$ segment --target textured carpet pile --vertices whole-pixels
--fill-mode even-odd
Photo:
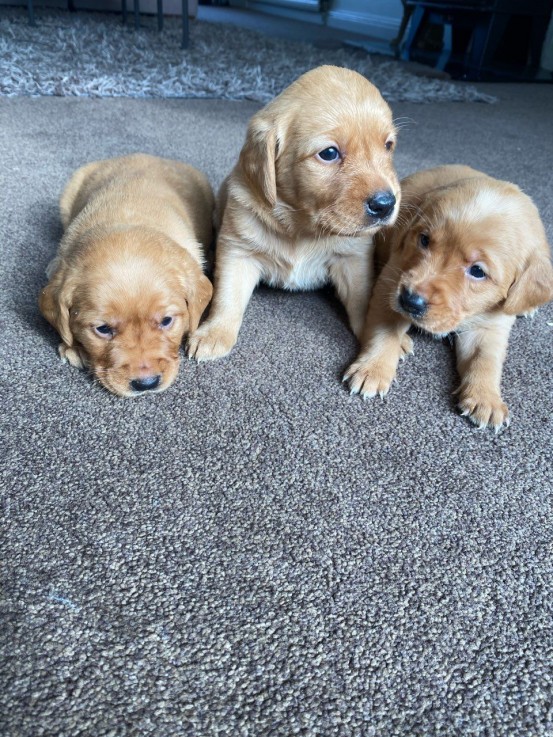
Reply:
[[[373,81],[389,101],[470,101],[493,102],[495,97],[479,92],[475,87],[413,75],[398,62],[369,57],[366,53],[345,48],[323,50],[309,44],[270,38],[254,31],[235,26],[194,21],[191,25],[189,50],[180,49],[181,27],[179,18],[167,18],[161,35],[156,31],[154,18],[142,16],[143,29],[135,30],[131,18],[125,27],[117,14],[53,11],[38,15],[36,27],[29,27],[24,9],[1,8],[0,13],[0,94],[111,97],[169,97],[244,99],[266,102],[304,72],[325,63],[353,68]]]

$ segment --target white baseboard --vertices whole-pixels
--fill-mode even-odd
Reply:
[[[255,0],[248,0],[245,5],[245,9],[257,11],[271,15],[288,18],[292,20],[312,23],[319,25],[323,25],[322,15],[319,13],[309,12],[260,2],[255,2]],[[231,7],[240,5],[235,0],[231,0]]]
[[[84,10],[103,11],[120,13],[122,8],[121,0],[74,0],[75,11]],[[67,10],[67,0],[47,0],[46,3],[42,0],[36,0],[33,4],[35,11],[47,11],[48,8]],[[163,5],[163,11],[164,15],[182,15],[182,0],[164,0]],[[156,0],[140,0],[140,12],[146,14],[157,14],[157,5]],[[198,8],[198,4],[197,0],[188,0],[189,16],[192,18],[196,16]],[[27,0],[0,0],[0,5],[27,6]],[[132,16],[134,7],[132,0],[126,0],[128,13]]]
[[[371,37],[386,40],[390,40],[396,36],[401,22],[401,18],[396,18],[379,15],[375,15],[368,13],[358,13],[342,10],[331,11],[327,14],[327,26],[346,30]]]
[[[289,19],[320,25],[324,24],[331,28],[341,29],[387,42],[396,36],[401,22],[401,17],[367,13],[360,13],[343,9],[330,10],[327,14],[325,23],[323,14],[303,11],[253,0],[247,0],[246,5],[247,9],[253,10],[280,17],[291,18]],[[231,6],[243,5],[239,0],[231,0]]]

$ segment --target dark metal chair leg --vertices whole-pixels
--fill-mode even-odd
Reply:
[[[409,61],[411,57],[411,50],[423,20],[427,11],[424,7],[417,5],[412,13],[410,27],[405,41],[400,48],[400,59]]]
[[[127,19],[127,5],[126,0],[122,0],[121,3],[122,19],[122,23],[126,25]]]
[[[439,70],[444,70],[451,56],[453,45],[453,33],[452,24],[447,22],[444,19],[443,26],[443,45],[438,59],[436,63],[435,68]]]
[[[548,21],[546,17],[533,17],[532,22],[529,56],[530,60],[530,66],[533,68],[540,68],[541,55],[548,28]]]
[[[35,25],[34,15],[33,0],[27,0],[28,16],[29,23],[30,27]]]
[[[182,0],[182,41],[181,46],[183,49],[188,48],[189,38],[189,30],[188,7],[188,0]]]
[[[135,27],[137,30],[140,26],[139,7],[139,0],[134,0],[134,11]]]
[[[157,0],[157,15],[158,27],[158,31],[161,32],[163,28],[163,0]]]
[[[483,70],[492,64],[494,54],[505,30],[507,26],[509,18],[508,14],[491,13],[486,15],[482,21],[477,24],[472,34],[471,49],[465,68],[467,78],[475,81],[480,79]]]

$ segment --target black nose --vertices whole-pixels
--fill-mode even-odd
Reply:
[[[404,287],[401,291],[399,297],[399,303],[401,308],[406,312],[414,317],[422,317],[426,311],[428,307],[426,300],[419,294],[412,292]]]
[[[155,375],[132,380],[130,383],[132,389],[139,392],[151,390],[157,388],[160,382],[160,375]]]
[[[389,215],[393,210],[396,203],[396,199],[393,193],[389,191],[381,191],[376,193],[366,201],[366,209],[368,214],[372,217],[380,219],[383,219]]]

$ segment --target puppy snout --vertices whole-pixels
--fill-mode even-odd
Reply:
[[[396,203],[396,198],[391,191],[378,191],[366,201],[365,205],[367,213],[373,218],[384,219],[392,213]]]
[[[153,375],[151,376],[147,376],[131,380],[130,385],[133,391],[142,392],[152,390],[158,387],[160,382],[160,375]]]
[[[402,310],[403,310],[410,315],[416,318],[422,317],[428,309],[428,304],[424,297],[417,293],[411,291],[405,287],[403,287],[399,295],[399,304]]]

